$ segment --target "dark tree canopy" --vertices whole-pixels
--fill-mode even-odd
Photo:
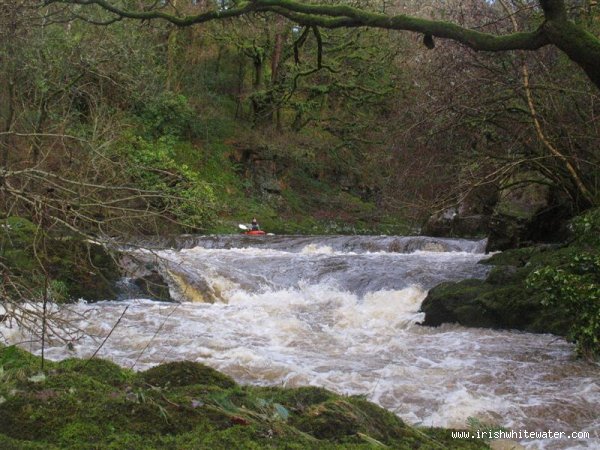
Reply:
[[[47,3],[66,3],[82,5],[96,5],[115,15],[116,20],[124,18],[144,20],[161,19],[183,27],[214,20],[236,17],[255,12],[270,12],[284,16],[300,25],[329,28],[356,27],[367,27],[423,33],[426,37],[426,43],[431,47],[433,37],[453,40],[477,51],[499,52],[513,50],[536,50],[544,46],[552,45],[558,48],[583,69],[594,85],[600,89],[600,39],[569,19],[565,0],[538,0],[539,6],[543,13],[544,19],[533,31],[517,32],[501,35],[478,31],[449,22],[419,18],[406,15],[389,15],[368,11],[343,4],[335,5],[302,2],[295,0],[261,0],[235,1],[230,8],[216,8],[194,15],[180,15],[153,9],[141,11],[116,6],[114,2],[107,0],[48,0]]]

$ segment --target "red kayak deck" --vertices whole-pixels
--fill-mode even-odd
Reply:
[[[266,233],[265,231],[259,230],[250,230],[252,231],[247,231],[243,234],[250,235],[265,235]]]

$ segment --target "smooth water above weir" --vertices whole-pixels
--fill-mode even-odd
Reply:
[[[375,237],[189,237],[161,244],[163,249],[136,251],[137,259],[153,264],[169,281],[172,294],[183,303],[163,303],[137,298],[88,304],[84,302],[60,310],[60,314],[70,318],[72,326],[85,332],[71,350],[57,339],[45,354],[54,359],[91,356],[121,318],[97,355],[140,371],[161,362],[186,359],[206,363],[245,383],[292,386],[317,385],[345,394],[361,394],[401,416],[407,422],[429,426],[464,427],[469,418],[511,430],[544,431],[588,431],[593,439],[529,441],[521,443],[532,448],[600,448],[600,367],[572,359],[572,346],[556,336],[466,328],[450,325],[434,329],[417,325],[423,316],[418,311],[428,289],[443,281],[485,276],[489,267],[477,263],[483,258],[484,242],[427,238]],[[26,342],[30,338],[5,327],[0,331],[12,342]]]

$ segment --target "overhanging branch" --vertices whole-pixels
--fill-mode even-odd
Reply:
[[[180,16],[155,10],[145,11],[136,11],[124,9],[115,6],[105,0],[46,0],[46,4],[59,3],[82,5],[96,5],[105,10],[122,18],[142,20],[152,20],[157,19],[167,21],[177,26],[184,27],[215,20],[237,17],[256,10],[255,4],[250,2],[242,2],[240,6],[235,8],[219,10],[214,10],[195,15]]]
[[[496,52],[515,50],[535,50],[550,44],[555,45],[583,69],[594,84],[600,89],[600,39],[567,19],[564,0],[538,0],[545,14],[545,21],[535,30],[524,32],[517,32],[501,35],[483,32],[461,26],[450,22],[426,19],[403,15],[390,16],[345,5],[323,5],[300,2],[296,0],[252,0],[239,2],[237,6],[229,9],[216,9],[195,15],[181,15],[156,10],[144,11],[133,11],[116,7],[107,0],[46,0],[47,3],[61,3],[83,5],[95,5],[119,17],[140,20],[158,19],[167,21],[177,26],[184,27],[205,22],[236,17],[255,12],[270,12],[281,15],[299,24],[314,28],[340,28],[367,27],[401,31],[417,32],[429,37],[454,40],[474,50]]]
[[[181,16],[156,10],[146,11],[135,11],[118,8],[106,0],[47,0],[47,3],[62,3],[84,5],[96,5],[122,18],[145,20],[164,20],[178,26],[184,27],[215,20],[237,17],[253,12],[271,12],[282,15],[293,21],[304,25],[327,28],[356,27],[367,27],[418,32],[440,38],[455,40],[476,50],[493,51],[502,51],[518,49],[534,50],[550,43],[541,28],[531,32],[521,32],[504,35],[496,35],[465,28],[449,22],[417,18],[405,15],[388,16],[383,14],[371,12],[344,5],[330,5],[306,4],[291,0],[256,0],[245,2],[234,8],[213,10],[194,15]]]

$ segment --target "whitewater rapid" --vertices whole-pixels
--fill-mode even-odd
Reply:
[[[48,358],[88,357],[101,347],[96,356],[110,359],[124,366],[140,371],[162,362],[185,359],[205,363],[228,374],[243,383],[291,386],[314,385],[350,395],[364,395],[413,424],[464,428],[470,419],[511,430],[589,432],[592,439],[522,441],[529,448],[600,448],[600,369],[595,365],[573,359],[571,345],[556,336],[467,328],[451,325],[431,329],[417,324],[424,318],[418,309],[428,290],[440,282],[485,276],[488,268],[478,262],[484,257],[482,242],[420,238],[360,237],[286,237],[262,238],[190,237],[167,248],[133,251],[145,267],[152,266],[169,280],[171,295],[181,303],[158,302],[129,295],[117,301],[112,300],[90,304],[82,301],[68,307],[54,307],[57,314],[70,319],[75,340],[69,345],[57,339],[45,351]],[[30,337],[5,324],[0,332],[11,343],[31,341]],[[37,342],[23,345],[33,351],[39,351]]]

